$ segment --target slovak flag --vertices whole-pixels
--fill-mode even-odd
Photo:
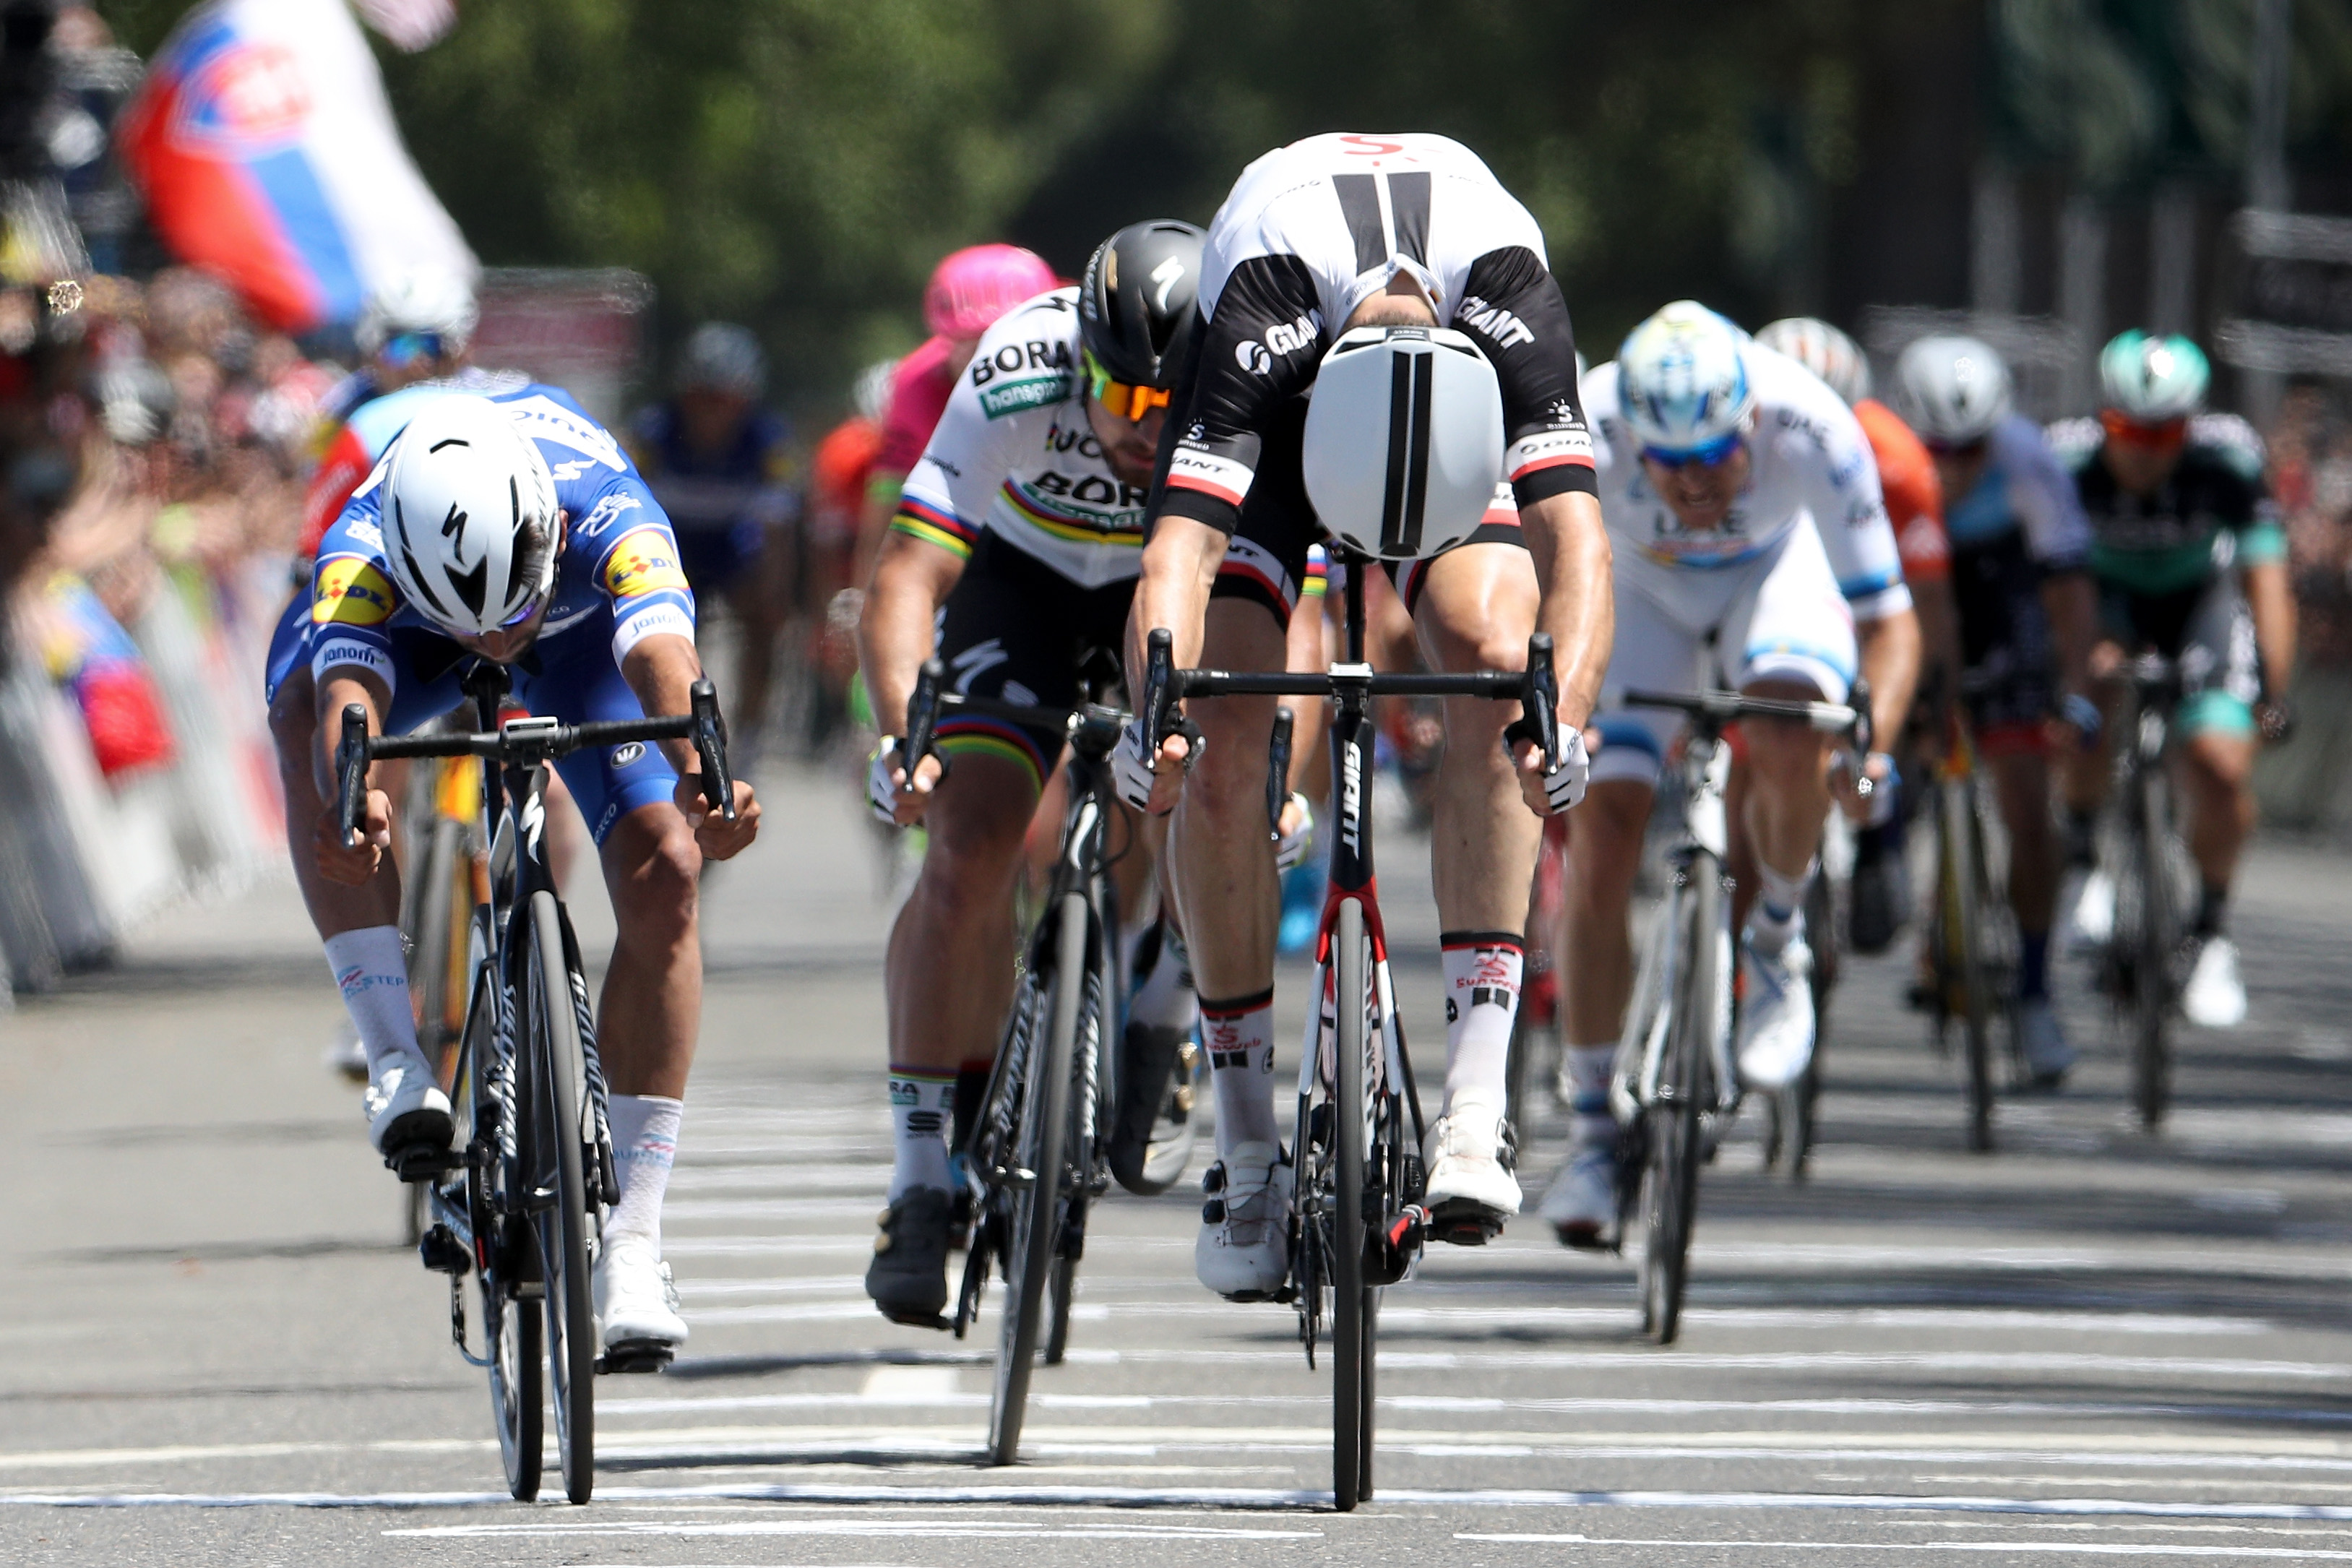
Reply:
[[[474,278],[478,264],[402,145],[375,61],[344,0],[209,0],[188,14],[160,51],[121,129],[121,151],[158,232],[183,260],[229,282],[269,325],[293,332],[356,318],[370,289],[403,274],[427,269]]]

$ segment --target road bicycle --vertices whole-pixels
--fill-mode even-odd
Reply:
[[[1991,850],[1997,808],[1985,786],[1969,724],[1957,711],[1950,720],[1948,745],[1935,770],[1937,882],[1927,942],[1928,1005],[1937,1049],[1948,1052],[1952,1027],[1958,1026],[1969,1108],[1969,1147],[1979,1153],[1991,1151],[1994,1099],[2001,1085],[1993,1037],[1996,1022],[2001,1026],[2011,1054],[2017,1048],[2014,1002],[2018,939],[2009,900]]]
[[[564,1492],[574,1504],[588,1501],[593,1483],[593,1378],[597,1372],[658,1371],[669,1348],[646,1341],[597,1353],[590,1274],[604,1209],[620,1198],[592,1005],[579,948],[546,859],[546,793],[553,762],[579,749],[690,738],[700,755],[707,797],[727,821],[736,817],[715,693],[709,680],[695,682],[689,715],[567,724],[550,717],[499,718],[509,679],[503,668],[478,660],[464,679],[480,731],[371,737],[364,708],[347,706],[336,757],[340,821],[354,835],[362,821],[369,764],[379,758],[481,758],[478,822],[489,847],[490,897],[468,914],[469,982],[452,1099],[457,1147],[415,1145],[387,1152],[386,1163],[406,1181],[425,1180],[431,1221],[418,1245],[425,1266],[449,1276],[451,1337],[467,1362],[487,1369],[507,1480],[518,1501],[536,1499],[543,1468],[543,1404],[551,1393]],[[477,1278],[484,1353],[469,1345],[462,1279],[470,1271]]]
[[[1857,692],[1854,706],[1750,697],[1723,691],[1675,694],[1627,690],[1624,704],[1681,711],[1688,721],[1678,765],[1683,803],[1683,835],[1668,852],[1666,896],[1646,939],[1612,1079],[1611,1100],[1620,1129],[1620,1245],[1637,1209],[1645,1225],[1640,1292],[1643,1331],[1664,1345],[1678,1338],[1701,1166],[1739,1105],[1742,1091],[1733,1055],[1735,946],[1731,920],[1733,884],[1726,866],[1728,822],[1724,801],[1732,760],[1725,728],[1743,719],[1790,721],[1844,739],[1848,763],[1858,774],[1869,741],[1866,699]]]
[[[482,785],[480,759],[469,756],[430,761],[412,770],[401,808],[404,821],[401,839],[412,869],[402,880],[401,930],[406,949],[407,972],[420,1048],[436,1068],[445,1090],[453,1089],[458,1043],[462,1036],[470,970],[467,932],[472,910],[489,900],[488,855],[478,831]],[[421,1180],[404,1184],[407,1240],[412,1247],[420,1241],[426,1221],[426,1184]]]
[[[986,1458],[994,1466],[1015,1462],[1034,1365],[1061,1363],[1066,1350],[1076,1267],[1082,1258],[1089,1208],[1111,1184],[1109,1137],[1119,1092],[1120,1051],[1104,1049],[1104,1040],[1121,1038],[1129,977],[1121,973],[1120,906],[1112,869],[1139,846],[1113,842],[1114,824],[1124,823],[1108,760],[1129,715],[1097,700],[1066,710],[997,702],[944,689],[945,667],[935,658],[923,665],[908,704],[903,754],[913,763],[930,753],[942,710],[965,710],[1033,726],[1062,727],[1067,740],[1067,804],[1047,893],[1027,944],[1015,999],[962,1160],[972,1207],[966,1265],[950,1327],[961,1339],[976,1321],[992,1271],[1004,1282]],[[1177,1179],[1191,1157],[1196,1128],[1188,1115],[1148,1151],[1135,1190],[1157,1193]]]
[[[1763,1163],[1766,1172],[1780,1167],[1793,1183],[1807,1181],[1817,1127],[1816,1112],[1831,1026],[1831,1007],[1843,964],[1854,853],[1853,834],[1843,813],[1833,808],[1825,820],[1817,874],[1809,885],[1802,908],[1804,927],[1813,963],[1808,979],[1815,1016],[1815,1047],[1802,1072],[1788,1085],[1766,1094]]]
[[[1315,949],[1315,1007],[1300,1067],[1292,1167],[1290,1276],[1275,1298],[1295,1305],[1310,1368],[1328,1325],[1334,1374],[1333,1489],[1335,1506],[1344,1512],[1372,1498],[1376,1331],[1381,1290],[1407,1278],[1430,1236],[1484,1242],[1489,1234],[1472,1220],[1424,1209],[1423,1117],[1410,1061],[1374,887],[1370,788],[1374,766],[1374,696],[1480,697],[1521,702],[1522,715],[1507,734],[1536,743],[1549,771],[1558,766],[1557,697],[1549,637],[1532,636],[1527,671],[1376,675],[1364,657],[1363,574],[1370,561],[1349,552],[1345,559],[1345,659],[1324,673],[1238,673],[1173,668],[1171,635],[1162,627],[1149,632],[1143,706],[1154,744],[1190,727],[1175,705],[1187,699],[1244,695],[1326,697],[1332,702],[1330,744],[1334,778],[1328,889]]]
[[[2129,1030],[2134,1107],[2146,1129],[2159,1128],[2168,1109],[2172,1064],[2171,1027],[2190,958],[2184,918],[2189,880],[2188,858],[2174,829],[2172,786],[2168,766],[2173,716],[2183,691],[2177,662],[2151,653],[2129,660],[2119,673],[2126,697],[2112,725],[2116,737],[2111,805],[2101,833],[2100,860],[2115,879],[2114,925],[2101,963],[2103,985]]]

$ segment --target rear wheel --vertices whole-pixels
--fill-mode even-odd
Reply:
[[[570,1501],[588,1502],[593,1485],[593,1374],[597,1352],[589,1256],[593,1222],[585,1177],[583,1131],[585,1067],[559,909],[551,892],[540,891],[531,898],[533,1002],[539,1101],[544,1116],[539,1131],[537,1169],[547,1183],[553,1204],[536,1212],[534,1224],[545,1273],[549,1355],[560,1460]]]
[[[992,1394],[990,1441],[990,1463],[1005,1466],[1015,1462],[1027,1395],[1047,1311],[1047,1292],[1059,1249],[1072,1060],[1084,1003],[1090,910],[1082,892],[1066,893],[1055,913],[1054,971],[1038,978],[1052,999],[1042,1036],[1033,1041],[1027,1061],[1021,1124],[1014,1144],[1022,1184],[1011,1190],[1005,1249],[1006,1286]]]
[[[1695,858],[1682,905],[1685,926],[1673,936],[1681,948],[1678,984],[1674,987],[1667,1050],[1655,1100],[1644,1114],[1649,1124],[1645,1240],[1643,1278],[1645,1323],[1659,1344],[1671,1344],[1677,1339],[1687,1275],[1687,1254],[1695,1216],[1699,1167],[1703,1160],[1700,1111],[1712,1101],[1711,1069],[1721,1019],[1719,967],[1725,956],[1718,929],[1724,916],[1720,872],[1710,856]]]
[[[1334,1500],[1339,1510],[1350,1510],[1369,1495],[1370,1476],[1365,1461],[1371,1441],[1370,1291],[1366,1280],[1366,1062],[1370,965],[1361,903],[1350,898],[1339,906],[1334,939],[1335,1067],[1332,1108],[1334,1194],[1331,1250],[1334,1399]]]

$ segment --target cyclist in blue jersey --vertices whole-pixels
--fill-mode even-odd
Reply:
[[[2010,372],[1996,351],[1972,337],[1931,335],[1906,348],[1895,369],[1902,411],[1930,451],[1942,488],[1964,669],[1962,700],[1992,782],[2010,840],[2009,897],[2020,931],[2016,1035],[2029,1074],[2044,1088],[2057,1085],[2076,1059],[2047,992],[2047,956],[2063,864],[2051,809],[2050,719],[2062,713],[2079,736],[2096,736],[2100,720],[2089,695],[2088,662],[2096,613],[2087,566],[2092,540],[2076,489],[2036,425],[2013,411]]]
[[[694,607],[667,521],[616,440],[557,387],[529,384],[494,397],[452,391],[422,405],[321,541],[299,656],[273,673],[268,694],[297,877],[368,1058],[370,1137],[389,1160],[416,1146],[446,1147],[453,1131],[449,1102],[417,1044],[398,928],[399,879],[389,852],[392,807],[384,791],[370,789],[359,843],[348,844],[331,805],[332,756],[346,706],[360,705],[376,732],[401,733],[449,710],[461,700],[461,669],[478,658],[510,667],[516,697],[537,713],[570,721],[684,712],[701,670],[693,645]],[[659,1247],[659,1218],[698,1020],[698,879],[704,860],[727,858],[751,842],[758,816],[749,786],[737,783],[738,823],[704,813],[697,755],[683,742],[575,751],[558,766],[597,841],[619,929],[599,1016],[621,1190],[600,1246],[593,1289],[604,1342],[686,1339]]]
[[[698,327],[688,339],[673,396],[642,409],[632,422],[627,442],[647,484],[671,521],[688,582],[702,603],[722,595],[740,638],[733,699],[736,764],[747,770],[758,756],[776,643],[792,591],[788,530],[801,515],[787,422],[760,404],[766,388],[766,361],[756,337],[739,324],[712,321]]]

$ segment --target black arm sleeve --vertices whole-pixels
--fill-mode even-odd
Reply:
[[[1227,280],[1211,317],[1195,328],[1199,337],[1172,406],[1161,446],[1148,516],[1189,516],[1232,534],[1257,467],[1263,437],[1278,408],[1312,384],[1326,334],[1312,276],[1303,262],[1289,256],[1260,256],[1243,261]]]
[[[1475,341],[1496,369],[1504,406],[1507,447],[1505,468],[1521,506],[1571,490],[1598,493],[1592,446],[1577,390],[1575,346],[1569,313],[1556,281],[1530,248],[1510,247],[1486,253],[1473,263],[1452,325]]]

